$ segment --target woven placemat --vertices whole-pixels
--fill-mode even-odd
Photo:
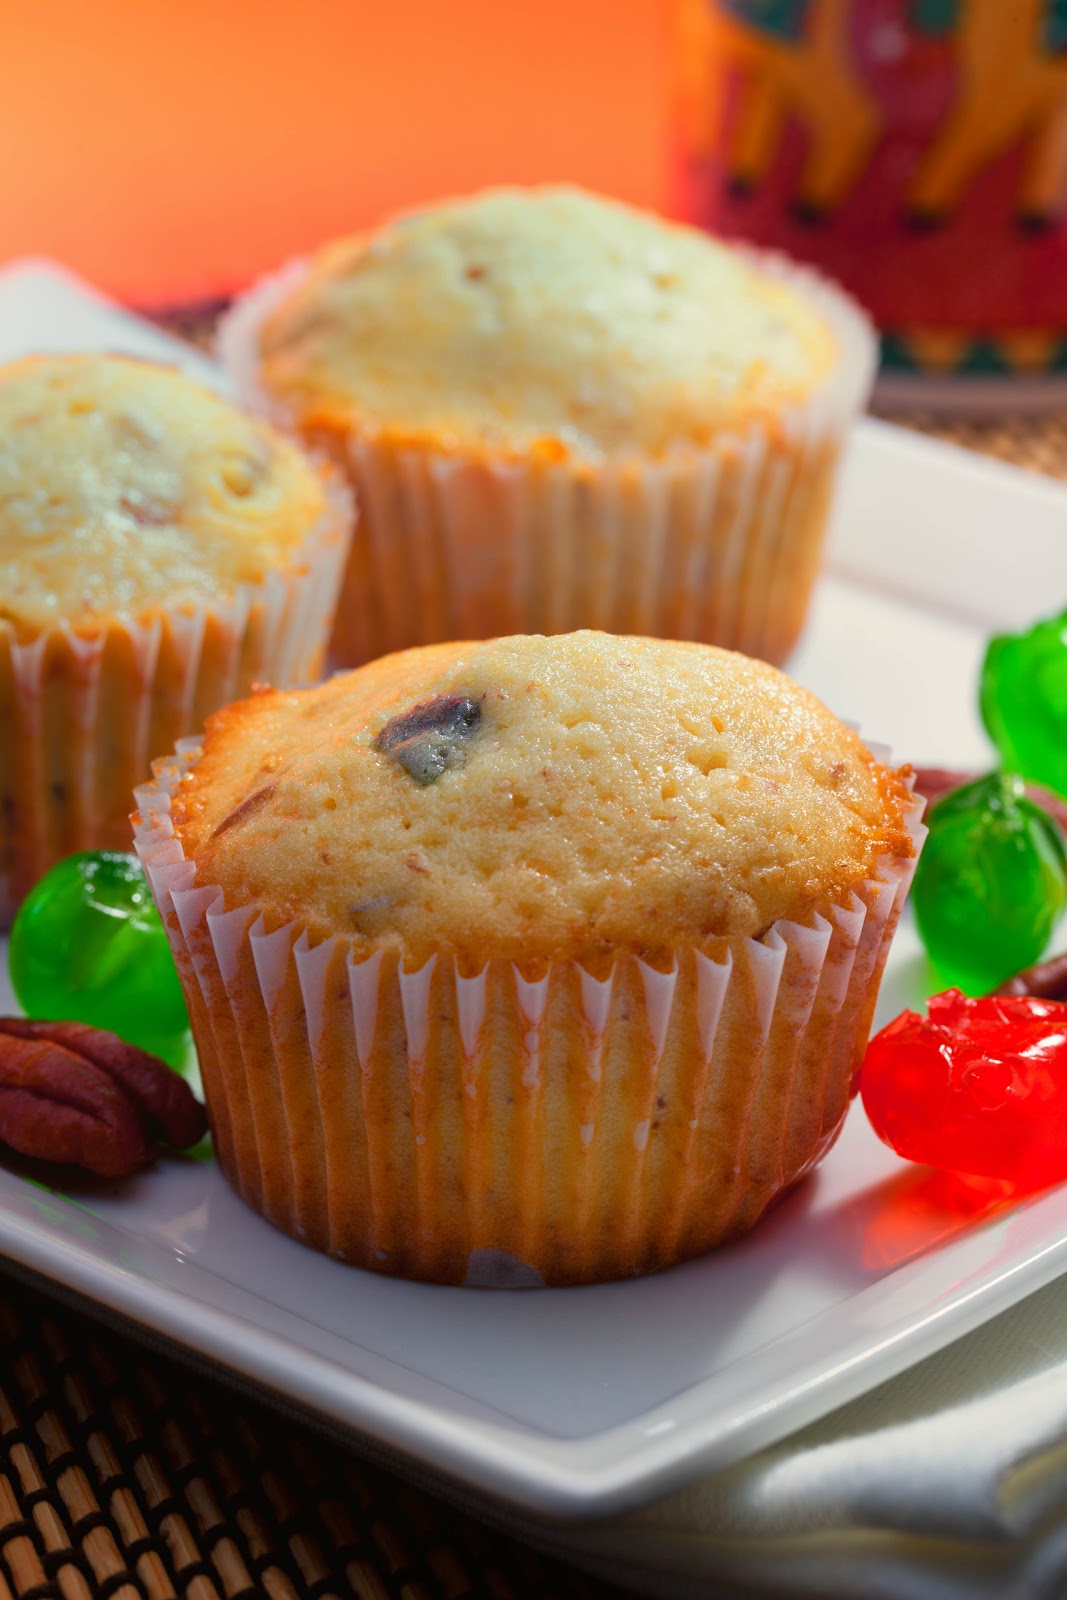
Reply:
[[[1056,411],[1040,417],[1004,417],[993,421],[947,420],[919,412],[887,415],[887,419],[944,440],[1050,476],[1067,480],[1067,411]]]
[[[262,1595],[274,1600],[473,1600],[491,1596],[501,1600],[606,1600],[620,1591],[573,1574],[254,1403],[244,1400],[20,1284],[0,1279],[0,1600],[249,1600]]]
[[[0,1276],[0,1600],[253,1600],[323,1600],[354,1596],[361,1600],[608,1600],[621,1592],[562,1568],[258,1404],[243,1398],[22,1285]],[[1067,412],[1040,419],[955,424],[914,416],[897,420],[1023,466],[1067,479]]]

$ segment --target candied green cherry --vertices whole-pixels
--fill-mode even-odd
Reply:
[[[1021,777],[997,772],[962,786],[934,805],[928,818],[930,832],[917,866],[912,899],[920,934],[932,963],[947,986],[955,986],[972,995],[983,994],[1039,958],[1067,905],[1067,851],[1061,831],[1047,813],[1027,799]]]
[[[11,930],[9,952],[11,981],[20,1004],[28,1015],[47,1020],[75,1020],[108,1030],[179,1067],[188,1053],[188,1016],[165,932],[137,857],[117,852],[84,852],[62,859],[39,881],[21,905]]]
[[[988,644],[981,673],[979,695],[982,718],[1006,768],[1067,798],[1067,610],[1059,615],[1039,622],[1021,634],[994,636]]]

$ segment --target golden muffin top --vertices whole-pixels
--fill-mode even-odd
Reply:
[[[157,608],[202,604],[295,559],[327,504],[319,473],[299,451],[271,430],[173,369],[106,354],[33,357],[0,367],[0,621],[31,630],[64,619],[83,629],[115,613],[137,617]]]
[[[346,429],[354,425],[441,447],[599,457],[605,453],[660,453],[677,446],[703,446],[716,432],[809,394],[835,362],[835,340],[822,318],[789,287],[754,269],[739,252],[699,232],[573,188],[499,189],[399,219],[374,236],[345,239],[326,248],[312,261],[307,275],[264,322],[260,338],[260,380],[293,420],[307,428]]]
[[[593,960],[619,947],[655,960],[680,942],[703,944],[721,935],[759,935],[779,918],[809,921],[871,875],[881,854],[913,855],[904,815],[908,797],[903,775],[885,768],[812,695],[766,664],[710,646],[585,632],[431,646],[391,655],[304,692],[264,691],[209,718],[202,755],[178,787],[172,810],[176,831],[201,883],[221,885],[227,907],[259,902],[275,926],[296,919],[316,937],[350,935],[356,953],[393,945],[412,966],[444,944],[476,971],[490,957],[528,961],[572,957]]]

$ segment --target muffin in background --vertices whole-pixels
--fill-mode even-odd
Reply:
[[[396,648],[453,638],[593,627],[717,643],[781,662],[802,627],[818,564],[836,462],[849,423],[866,398],[874,363],[874,340],[863,314],[830,283],[782,258],[757,254],[577,189],[498,190],[400,218],[373,235],[341,240],[254,289],[223,323],[219,350],[243,397],[336,458],[349,474],[362,512],[337,615],[334,649],[340,662],[355,663]]]
[[[456,1284],[500,1277],[568,1284],[627,1276],[682,1261],[742,1232],[831,1145],[845,1115],[921,830],[906,773],[886,768],[812,696],[769,666],[713,647],[587,632],[424,647],[388,657],[304,692],[265,692],[210,717],[202,743],[186,745],[138,795],[137,846],[173,945],[197,1044],[218,1157],[236,1190],[274,1224],[317,1248],[369,1269]]]
[[[316,466],[290,441],[170,368],[112,355],[30,357],[0,368],[0,928],[9,922],[22,896],[57,858],[84,848],[130,849],[129,794],[148,775],[151,759],[203,724],[205,716],[263,679],[285,684],[310,681],[319,675],[350,531],[350,498],[333,467]]]

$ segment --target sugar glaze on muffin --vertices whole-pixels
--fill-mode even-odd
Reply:
[[[174,825],[203,882],[220,884],[228,903],[262,903],[276,924],[295,918],[316,935],[350,934],[354,949],[395,943],[413,963],[442,945],[479,966],[492,955],[521,960],[589,958],[620,950],[655,959],[680,943],[761,934],[778,919],[805,921],[871,878],[880,857],[912,852],[902,815],[909,798],[901,776],[886,769],[810,694],[767,665],[713,648],[585,632],[430,647],[393,656],[299,694],[263,693],[210,719],[203,754],[174,799]]]
[[[244,295],[221,325],[220,355],[243,398],[337,462],[353,486],[362,514],[338,609],[332,648],[337,662],[351,666],[402,648],[456,639],[600,629],[619,634],[697,639],[781,663],[798,637],[818,569],[827,511],[842,441],[869,388],[877,348],[860,308],[809,267],[721,240],[576,188],[499,189],[434,206],[291,263]]]
[[[140,615],[159,607],[199,606],[248,583],[259,583],[273,567],[297,562],[310,530],[328,509],[321,477],[302,453],[285,439],[174,369],[111,355],[34,356],[0,368],[0,618],[27,632],[63,620],[83,630],[115,614]]]
[[[572,188],[528,190],[501,189],[401,218],[373,237],[344,240],[318,254],[306,277],[264,323],[260,344],[264,385],[303,427],[361,426],[422,441],[524,452],[539,445],[594,460],[606,453],[654,455],[671,448],[706,445],[713,432],[807,395],[836,359],[836,344],[824,320],[785,284],[756,271],[740,252],[690,229]]]
[[[6,925],[29,888],[53,862],[76,850],[130,848],[130,795],[155,758],[201,726],[206,715],[267,679],[286,685],[319,677],[353,522],[351,503],[335,469],[313,461],[290,441],[172,368],[103,353],[37,356],[0,366],[0,708],[0,929]]]
[[[825,1155],[843,1122],[921,833],[906,774],[885,767],[813,697],[771,668],[712,647],[582,632],[554,637],[519,636],[406,651],[304,692],[263,692],[210,718],[201,746],[183,748],[138,795],[137,842],[183,977],[221,1168],[248,1203],[300,1240],[363,1268],[447,1283],[483,1282],[484,1261],[505,1256],[548,1284],[584,1283],[653,1270],[696,1255],[751,1228],[774,1198]]]

